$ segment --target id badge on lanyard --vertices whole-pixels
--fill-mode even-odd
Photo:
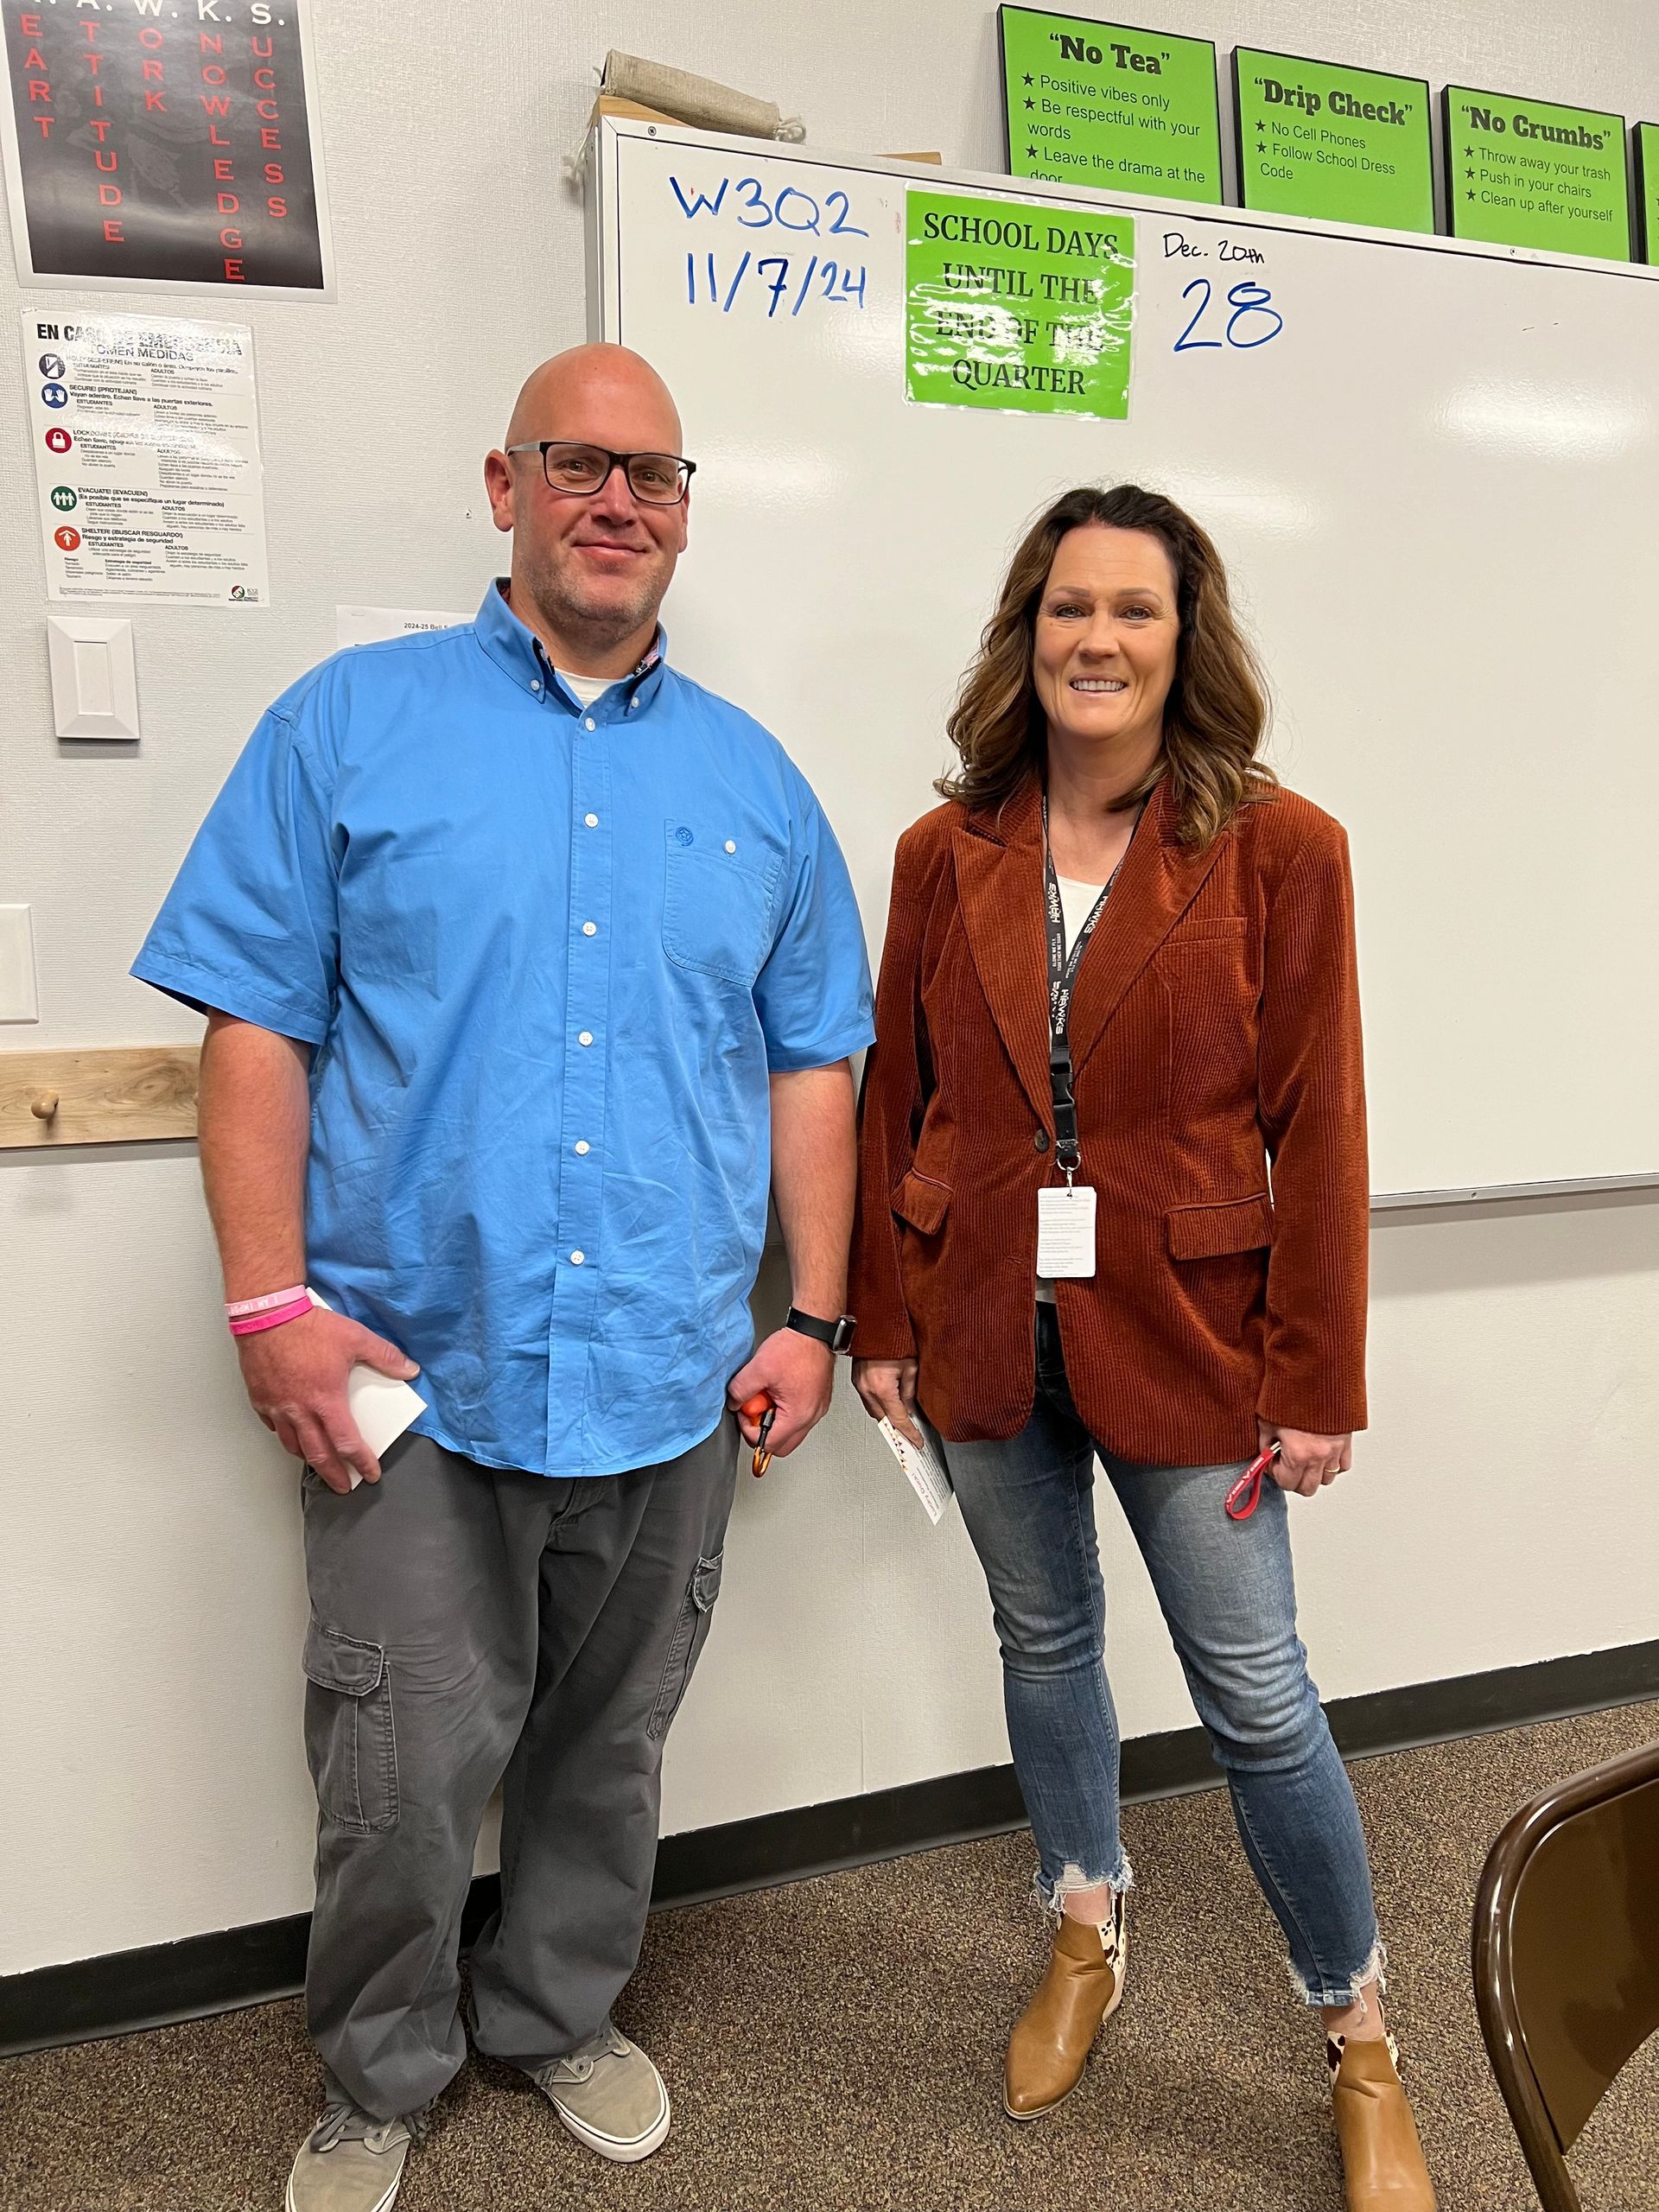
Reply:
[[[1050,986],[1050,1074],[1056,1134],[1055,1160],[1065,1177],[1065,1186],[1051,1185],[1039,1191],[1038,1276],[1049,1280],[1092,1277],[1096,1270],[1096,1191],[1075,1180],[1082,1165],[1069,1038],[1069,1010],[1077,967],[1106,904],[1122,862],[1114,870],[1067,953],[1064,906],[1048,842],[1047,802],[1043,804],[1046,921]]]

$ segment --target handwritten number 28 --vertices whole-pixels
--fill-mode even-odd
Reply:
[[[1214,289],[1209,279],[1198,276],[1183,289],[1183,300],[1198,293],[1198,304],[1175,343],[1173,351],[1218,349],[1227,345],[1247,351],[1277,337],[1283,327],[1283,317],[1270,305],[1271,295],[1267,288],[1243,281],[1231,287],[1225,296],[1233,311],[1227,319],[1224,337],[1202,337],[1195,334],[1211,306]],[[1251,317],[1263,319],[1268,327],[1248,335]]]

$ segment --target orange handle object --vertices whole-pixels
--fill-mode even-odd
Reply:
[[[769,1393],[763,1390],[753,1395],[739,1407],[740,1417],[759,1423],[760,1435],[753,1453],[752,1471],[756,1478],[765,1476],[773,1456],[765,1448],[776,1414],[776,1405]]]

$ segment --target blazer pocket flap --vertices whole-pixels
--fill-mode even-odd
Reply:
[[[1169,932],[1165,942],[1174,946],[1194,942],[1237,941],[1249,934],[1252,925],[1249,917],[1224,915],[1189,918],[1178,922]]]
[[[937,1234],[941,1226],[950,1201],[950,1188],[912,1171],[904,1177],[891,1197],[892,1210],[898,1217],[925,1235]]]
[[[1169,1255],[1178,1262],[1242,1253],[1272,1244],[1273,1220],[1270,1198],[1264,1193],[1230,1202],[1169,1209],[1165,1217]]]
[[[354,1697],[365,1696],[378,1688],[385,1669],[385,1648],[349,1637],[313,1618],[308,1624],[303,1651],[303,1670],[308,1678],[320,1687]]]

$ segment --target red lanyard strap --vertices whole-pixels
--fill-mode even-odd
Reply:
[[[1257,1509],[1264,1475],[1281,1449],[1276,1441],[1259,1454],[1229,1491],[1224,1502],[1226,1515],[1236,1521],[1249,1519]]]

